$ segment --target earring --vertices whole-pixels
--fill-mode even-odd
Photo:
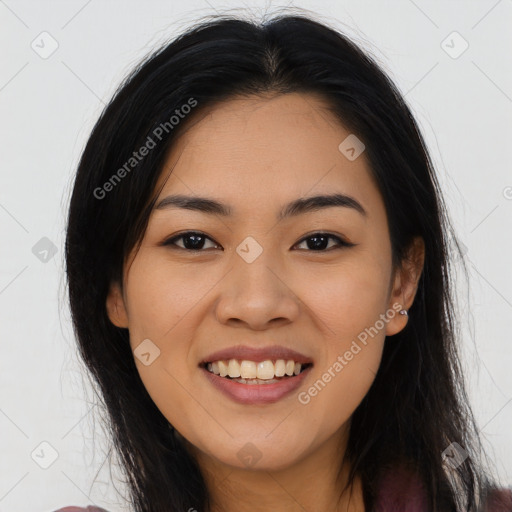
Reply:
[[[405,309],[403,309],[398,312],[402,315],[408,316],[408,311]]]

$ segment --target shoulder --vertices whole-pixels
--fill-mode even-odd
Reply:
[[[415,512],[427,512],[427,495],[422,481],[417,473],[408,470],[403,466],[399,466],[390,471],[385,472],[381,477],[375,507],[376,512],[402,511]]]
[[[86,507],[70,506],[64,507],[57,510],[54,512],[109,512],[102,508],[90,505]]]
[[[381,477],[375,512],[399,511],[406,510],[409,512],[427,512],[427,494],[423,484],[417,473],[411,472],[402,467],[386,473]],[[494,487],[489,490],[484,505],[483,512],[512,512],[512,488],[498,488]]]
[[[485,512],[512,512],[512,488],[493,488],[489,493],[486,503],[485,508]]]

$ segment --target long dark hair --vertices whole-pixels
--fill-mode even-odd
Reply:
[[[152,207],[160,191],[156,186],[167,152],[180,131],[205,108],[235,96],[299,92],[321,95],[342,124],[364,142],[372,173],[386,205],[394,266],[399,267],[414,236],[422,237],[425,244],[424,268],[406,327],[385,344],[381,365],[369,391],[353,414],[347,454],[352,464],[349,482],[361,474],[366,507],[372,510],[382,472],[404,465],[420,474],[428,494],[429,510],[477,511],[479,498],[484,500],[492,481],[482,462],[485,456],[465,389],[456,340],[457,328],[451,278],[452,255],[463,264],[463,255],[449,221],[432,164],[416,122],[395,85],[368,54],[335,29],[308,16],[280,14],[258,23],[223,14],[200,22],[146,58],[121,85],[95,125],[80,160],[70,203],[65,252],[70,307],[80,355],[98,389],[112,441],[121,459],[135,512],[206,511],[210,509],[208,490],[197,462],[191,457],[149,395],[138,374],[130,346],[128,330],[114,326],[108,318],[105,303],[111,281],[121,284],[126,255],[142,241]],[[461,465],[448,471],[441,453],[452,443],[457,443],[470,454]],[[134,152],[151,145],[151,150],[134,160]]]

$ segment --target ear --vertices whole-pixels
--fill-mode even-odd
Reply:
[[[414,300],[417,290],[419,279],[423,270],[425,253],[424,240],[418,236],[413,241],[409,247],[407,254],[399,268],[395,271],[391,291],[388,308],[396,312],[395,316],[386,324],[386,336],[391,336],[401,331],[407,323],[408,317],[397,312],[401,309],[409,310]],[[396,303],[401,306],[397,309]]]
[[[123,328],[128,328],[128,315],[123,295],[117,282],[113,282],[110,287],[108,295],[107,294],[106,305],[107,313],[110,320],[115,326]]]

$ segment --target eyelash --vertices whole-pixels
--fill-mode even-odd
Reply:
[[[357,245],[346,241],[339,237],[333,234],[325,232],[314,232],[304,237],[293,246],[301,244],[309,239],[319,236],[337,240],[339,245],[326,249],[314,250],[304,249],[309,252],[327,252],[333,249],[341,249],[345,247],[351,247]],[[206,249],[189,249],[176,245],[175,241],[192,235],[198,235],[213,242],[213,240],[202,232],[194,231],[187,231],[168,239],[162,243],[162,245],[171,247],[173,249],[184,250],[190,252],[204,252]]]

